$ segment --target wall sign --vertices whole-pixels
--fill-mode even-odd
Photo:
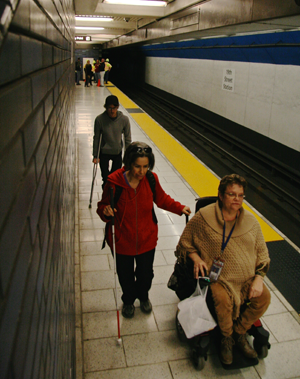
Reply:
[[[225,90],[233,92],[234,90],[234,89],[235,69],[224,69],[223,72],[223,78],[222,85],[222,89]]]
[[[75,36],[75,41],[89,41],[93,40],[91,38],[91,36]]]

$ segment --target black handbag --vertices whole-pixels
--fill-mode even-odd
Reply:
[[[174,266],[174,271],[169,279],[167,286],[172,290],[175,291],[180,300],[184,299],[191,296],[194,292],[197,284],[197,280],[193,277],[193,269],[194,265],[192,259],[187,258],[185,262],[182,258],[178,258]]]

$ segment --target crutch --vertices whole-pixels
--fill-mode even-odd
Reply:
[[[90,197],[89,204],[89,208],[91,208],[93,194],[94,186],[94,182],[96,177],[98,164],[99,162],[95,163],[94,162],[93,173],[93,177],[92,181]],[[97,161],[99,161],[100,152],[100,148],[102,139],[102,134],[100,134],[99,144],[98,148],[97,157]]]
[[[112,249],[114,260],[114,268],[115,288],[116,299],[117,319],[118,335],[118,339],[117,341],[120,346],[122,342],[122,341],[120,333],[120,323],[119,308],[118,304],[117,283],[117,267],[116,258],[115,237],[115,226],[114,205],[114,198],[113,187],[110,187],[110,204],[113,212],[113,216],[111,221],[112,227],[112,231],[113,249]]]

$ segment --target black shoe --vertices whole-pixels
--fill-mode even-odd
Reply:
[[[76,85],[81,85],[81,83],[77,83]]]
[[[142,312],[145,313],[151,313],[152,309],[152,305],[149,299],[145,301],[140,301],[140,307]]]
[[[135,310],[135,309],[134,305],[130,304],[123,304],[122,313],[123,317],[128,318],[133,318]]]

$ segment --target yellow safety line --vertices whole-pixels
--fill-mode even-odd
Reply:
[[[139,126],[143,129],[153,142],[161,151],[180,174],[193,189],[199,197],[212,196],[217,195],[217,191],[219,183],[219,179],[213,174],[198,160],[192,155],[168,133],[148,115],[145,113],[131,113],[131,117],[136,121]],[[278,233],[245,204],[244,207],[254,214],[261,226],[266,242],[281,240],[284,240]],[[120,103],[126,108],[138,108],[131,100],[116,88],[110,88],[110,91],[119,98]]]

